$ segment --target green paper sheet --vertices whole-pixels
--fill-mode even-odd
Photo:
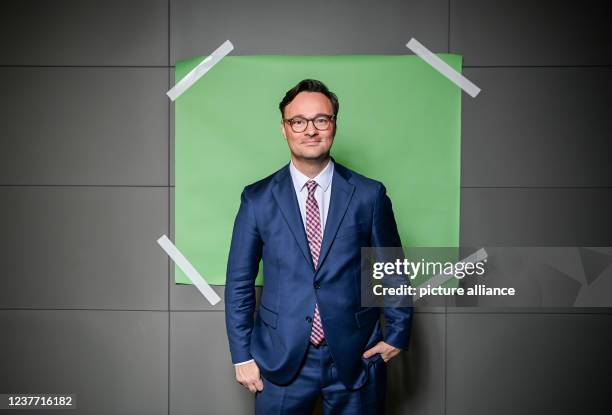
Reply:
[[[286,91],[306,77],[321,80],[338,96],[340,104],[336,135],[331,152],[336,161],[360,173],[383,182],[391,200],[403,245],[418,247],[459,245],[461,89],[415,55],[269,56],[230,56],[224,58],[175,101],[175,245],[211,285],[224,285],[233,224],[240,202],[240,194],[245,186],[269,175],[290,161],[289,149],[280,131],[281,116],[278,106]],[[203,56],[176,63],[176,80],[180,79],[201,61]],[[457,71],[461,72],[461,55],[439,54],[442,59]],[[174,274],[176,283],[191,284],[189,280],[177,266]],[[261,265],[256,284],[262,286]]]

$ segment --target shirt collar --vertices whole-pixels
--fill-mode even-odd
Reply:
[[[313,178],[322,189],[324,191],[326,191],[330,184],[333,176],[334,164],[331,157],[326,166],[317,176]],[[289,167],[292,179],[296,192],[300,192],[305,185],[307,181],[312,180],[307,176],[305,175],[297,169],[294,165],[292,161],[290,161],[290,165]]]

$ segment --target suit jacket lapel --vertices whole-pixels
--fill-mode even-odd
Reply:
[[[283,216],[291,231],[307,262],[314,271],[314,266],[308,243],[304,225],[301,214],[297,198],[289,170],[289,164],[287,164],[279,173],[276,177],[276,184],[272,190],[273,195],[281,211]]]
[[[326,221],[319,260],[316,273],[321,269],[324,261],[328,254],[333,241],[354,193],[355,186],[349,182],[350,172],[332,158],[334,165],[333,179],[331,185],[330,205]]]

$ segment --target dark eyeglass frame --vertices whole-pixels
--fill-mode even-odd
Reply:
[[[335,114],[330,115],[328,114],[320,114],[313,118],[299,117],[295,117],[288,119],[283,118],[283,122],[288,123],[293,131],[297,133],[304,132],[308,127],[308,122],[312,122],[315,129],[319,131],[325,131],[329,130],[331,124],[326,127],[328,128],[321,129],[316,126],[314,122],[315,119],[323,117],[327,117],[329,122],[335,122],[336,118]],[[294,127],[292,122],[296,119],[306,120],[305,129],[297,131]]]

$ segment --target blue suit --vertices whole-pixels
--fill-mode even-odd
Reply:
[[[349,389],[361,388],[368,380],[368,361],[362,357],[363,352],[383,339],[380,323],[381,308],[360,306],[360,260],[362,246],[401,246],[390,200],[382,183],[363,176],[339,164],[332,158],[334,165],[330,203],[317,269],[314,268],[288,164],[273,174],[244,188],[234,226],[228,262],[225,294],[226,310],[226,324],[232,361],[236,363],[255,358],[263,377],[280,385],[290,383],[298,371],[308,348],[315,303],[318,303],[326,340],[337,369],[339,379]],[[402,349],[408,349],[412,314],[411,307],[393,308],[383,308],[386,322],[384,342]],[[255,318],[255,294],[254,283],[260,259],[263,259],[264,285],[259,309]]]

